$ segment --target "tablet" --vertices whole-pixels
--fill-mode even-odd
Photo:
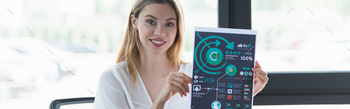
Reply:
[[[240,29],[218,28],[195,27],[194,32],[194,45],[192,78],[194,82],[191,87],[191,109],[251,109],[253,102],[253,85],[254,87],[253,76],[254,72],[250,69],[255,65],[255,55],[256,37],[257,31],[253,30]]]

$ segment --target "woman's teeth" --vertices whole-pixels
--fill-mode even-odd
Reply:
[[[153,43],[158,44],[163,44],[165,42],[157,41],[152,40]]]

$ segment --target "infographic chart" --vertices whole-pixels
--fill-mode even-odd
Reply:
[[[194,50],[193,67],[192,78],[194,82],[191,89],[192,90],[191,95],[192,95],[191,102],[191,109],[251,109],[253,98],[253,76],[254,72],[250,69],[254,66],[255,58],[256,32],[257,31],[253,30],[218,28],[213,28],[195,27]]]

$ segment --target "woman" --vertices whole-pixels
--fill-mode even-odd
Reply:
[[[117,64],[110,67],[101,74],[94,104],[94,109],[151,109],[161,109],[165,108],[168,109],[172,108],[181,109],[185,109],[190,107],[190,97],[187,95],[190,93],[189,84],[193,83],[190,76],[192,66],[189,64],[184,62],[180,57],[184,34],[183,30],[184,26],[182,9],[179,3],[173,0],[137,0],[129,16],[128,25],[121,49],[119,52],[117,59]],[[254,75],[255,83],[254,89],[256,89],[254,95],[263,89],[268,80],[267,73],[262,70],[257,62],[257,66],[252,70],[257,73]]]

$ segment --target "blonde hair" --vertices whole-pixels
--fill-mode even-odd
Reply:
[[[141,54],[143,54],[142,47],[137,30],[133,28],[131,19],[131,15],[134,15],[136,19],[138,18],[141,11],[145,6],[156,3],[169,3],[173,8],[176,14],[177,18],[177,33],[173,44],[168,48],[166,52],[167,56],[172,63],[173,61],[173,63],[175,67],[179,67],[181,63],[185,63],[185,62],[181,57],[181,52],[183,44],[184,28],[184,23],[182,7],[181,6],[177,0],[136,0],[136,1],[129,15],[128,23],[126,31],[123,42],[117,57],[117,62],[115,63],[119,63],[123,61],[126,61],[129,72],[132,75],[133,79],[133,86],[135,85],[137,74],[137,70],[136,66],[138,65],[137,62],[142,60],[139,59],[143,58]]]

